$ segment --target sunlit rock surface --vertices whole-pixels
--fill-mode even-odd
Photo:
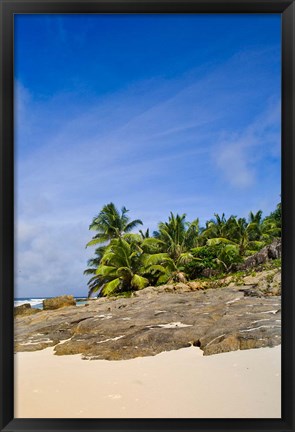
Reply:
[[[91,302],[86,306],[72,306],[60,309],[40,312],[34,315],[15,317],[15,351],[35,351],[54,345],[56,355],[82,354],[83,358],[116,360],[155,355],[161,352],[187,347],[193,344],[201,347],[205,355],[209,355],[241,349],[271,347],[281,343],[281,308],[280,287],[280,272],[273,269],[271,273],[249,276],[243,284],[234,286],[230,279],[224,282],[231,286],[205,290],[199,283],[189,284],[168,285],[161,287],[150,287],[138,292],[131,298],[102,298]]]

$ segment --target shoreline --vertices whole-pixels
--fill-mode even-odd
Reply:
[[[280,345],[272,348],[261,348],[231,352],[205,357],[199,348],[193,347],[170,351],[166,351],[151,357],[138,357],[133,359],[113,361],[103,360],[82,360],[80,354],[63,356],[53,355],[53,348],[32,352],[19,352],[15,354],[15,418],[166,418],[281,418],[281,368]]]

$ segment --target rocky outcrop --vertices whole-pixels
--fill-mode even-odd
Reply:
[[[30,315],[35,314],[41,311],[38,309],[31,308],[31,306],[29,303],[25,303],[25,304],[18,306],[14,307],[14,316],[22,315],[22,316],[26,315]]]
[[[280,259],[281,257],[281,241],[280,239],[276,239],[270,244],[261,249],[260,251],[253,255],[245,259],[244,263],[241,264],[236,267],[237,270],[245,270],[256,267],[267,262],[267,261],[275,259]]]
[[[276,296],[281,295],[281,273],[278,271],[268,271],[266,278],[263,274],[258,274],[254,276],[248,276],[244,278],[244,283],[246,286],[250,285],[253,293],[253,286],[254,288],[254,295],[266,296]],[[247,293],[247,287],[243,291]]]
[[[38,314],[30,316],[15,316],[15,351],[30,351],[39,350],[49,346],[54,346],[55,355],[81,354],[85,359],[104,359],[113,360],[128,359],[140,356],[151,356],[159,353],[193,345],[198,346],[208,355],[240,349],[277,346],[281,342],[280,307],[280,296],[270,295],[263,291],[256,280],[248,279],[248,284],[205,290],[197,284],[180,283],[176,285],[165,285],[161,287],[149,287],[137,292],[132,298],[102,298],[89,302],[87,307],[70,307],[51,311],[45,310]],[[251,296],[247,290],[252,290]]]
[[[205,288],[205,284],[203,284],[200,282],[190,282],[184,283],[180,282],[175,284],[170,284],[158,286],[157,287],[151,286],[147,287],[143,290],[136,291],[131,295],[134,297],[150,296],[157,295],[161,293],[182,293],[194,291],[198,290],[203,289]]]
[[[252,274],[243,276],[236,276],[238,275],[229,276],[224,280],[224,284],[228,286],[232,286],[241,285],[241,291],[244,291],[246,295],[259,297],[266,296],[281,296],[281,272],[280,267],[276,269],[272,269],[259,272],[252,272]]]
[[[43,300],[43,309],[46,310],[53,310],[61,308],[68,306],[74,306],[76,305],[76,301],[73,296],[69,295],[63,295],[65,296],[60,296]]]

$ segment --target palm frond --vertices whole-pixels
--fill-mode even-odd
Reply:
[[[142,261],[145,266],[149,266],[159,264],[163,264],[161,263],[166,262],[171,259],[167,253],[157,253],[155,254],[147,254],[142,257]]]
[[[111,250],[107,250],[103,256],[100,263],[104,265],[111,263],[115,256],[116,256],[114,252]]]
[[[158,272],[162,273],[166,273],[170,271],[167,268],[167,267],[157,264],[153,264],[155,265],[152,265],[147,268],[147,272],[153,274],[154,274]]]
[[[132,233],[126,233],[121,237],[129,243],[141,244],[140,243],[142,242],[142,238],[140,234]]]
[[[157,286],[162,285],[166,283],[171,279],[171,275],[167,273],[164,274],[163,274],[158,278],[157,282]]]
[[[134,287],[138,289],[142,289],[146,287],[149,283],[148,279],[145,278],[137,274],[134,274],[132,278],[131,283],[132,287]]]
[[[161,245],[165,244],[163,240],[157,238],[151,237],[147,238],[145,238],[142,242],[142,246],[159,246],[163,246]]]
[[[104,239],[100,237],[101,238],[94,238],[86,244],[86,248],[90,246],[96,245],[99,244],[105,243],[106,239],[104,237]]]
[[[94,282],[97,283],[100,281],[100,277],[96,276],[92,276],[94,277],[91,277],[87,283],[88,286],[92,285]]]
[[[121,284],[121,282],[120,278],[116,278],[109,282],[104,285],[102,289],[102,293],[105,295],[110,295],[117,291]]]
[[[145,239],[150,237],[149,228],[144,232],[141,230],[139,230],[139,232],[141,236],[142,239]]]
[[[185,252],[180,255],[177,261],[178,264],[187,264],[192,261],[195,260],[199,259],[195,257],[189,252]]]
[[[135,219],[137,220],[134,220],[130,222],[125,226],[124,230],[127,234],[128,233],[132,230],[139,225],[143,225],[143,222],[139,219]]]
[[[84,270],[83,274],[85,275],[96,274],[96,269],[94,268],[88,268]]]
[[[265,246],[265,242],[261,241],[251,241],[248,243],[248,247],[251,248],[252,248],[256,251],[254,252],[257,252],[257,250],[263,248],[261,247]]]
[[[212,238],[207,240],[207,245],[210,246],[214,246],[222,244],[233,244],[234,242],[226,238]]]
[[[114,272],[116,271],[115,267],[111,266],[103,265],[102,264],[97,268],[96,273],[96,275],[99,276],[105,277],[109,276],[113,274],[113,275],[117,274]]]
[[[128,275],[130,277],[132,277],[133,274],[131,269],[128,267],[121,267],[116,270],[116,274],[120,277],[125,277],[123,276]]]

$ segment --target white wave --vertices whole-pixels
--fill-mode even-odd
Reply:
[[[32,298],[34,299],[29,299],[15,300],[14,302],[14,306],[21,306],[21,305],[29,303],[31,306],[32,307],[39,305],[41,306],[44,299],[45,298],[37,298],[39,299]]]

